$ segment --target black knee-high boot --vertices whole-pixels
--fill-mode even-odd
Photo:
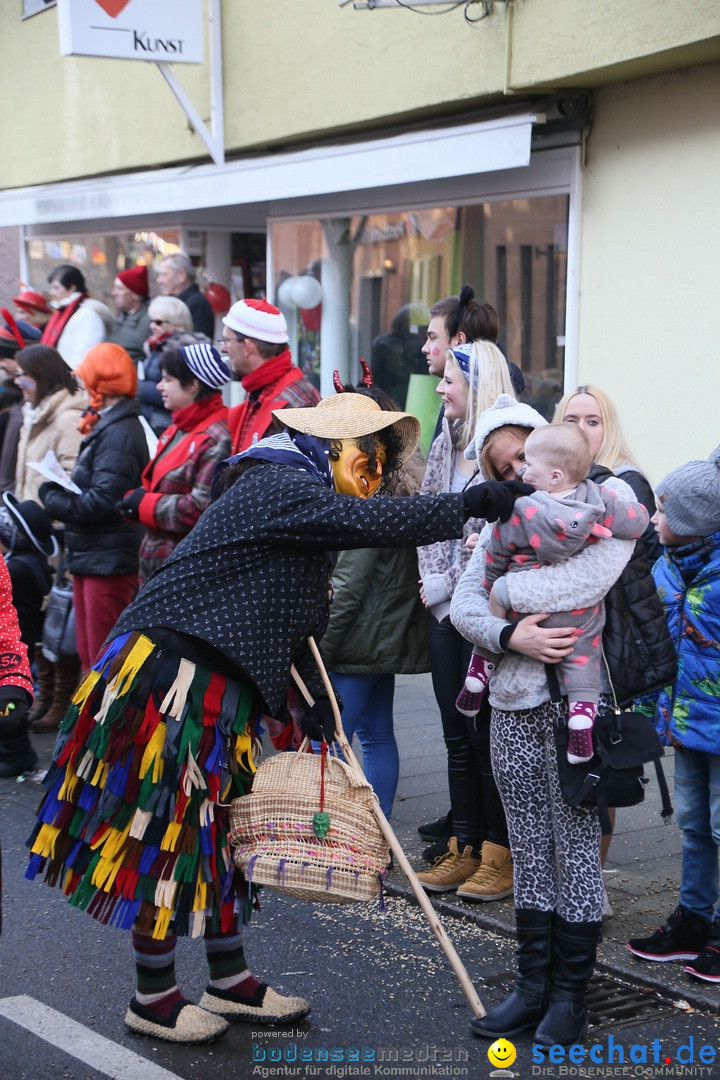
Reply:
[[[587,1032],[588,1024],[588,1012],[586,1004],[586,991],[594,969],[597,946],[601,936],[602,922],[582,923],[569,923],[556,914],[553,938],[553,957],[550,982],[550,1001],[545,1015],[537,1029],[535,1037],[537,1043],[544,1046],[558,1045],[567,1047],[581,1041]]]
[[[517,971],[513,992],[507,1000],[482,1018],[473,1018],[469,1024],[474,1035],[490,1038],[510,1037],[536,1025],[543,1015],[547,1005],[553,934],[553,912],[533,909],[516,909],[516,928],[518,941],[516,953]]]

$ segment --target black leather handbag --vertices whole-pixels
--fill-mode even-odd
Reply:
[[[572,807],[597,806],[603,835],[613,832],[607,808],[637,805],[644,800],[648,778],[643,767],[650,762],[654,764],[662,800],[662,817],[667,820],[673,813],[668,787],[660,759],[664,756],[664,750],[654,725],[643,713],[618,708],[616,700],[613,709],[598,710],[593,727],[594,757],[588,762],[572,765],[567,758],[568,734],[568,703],[563,699],[555,665],[545,665],[554,711],[553,724],[560,786],[564,801]]]

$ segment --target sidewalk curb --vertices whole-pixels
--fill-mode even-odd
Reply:
[[[633,959],[624,944],[604,938],[597,968],[602,973],[662,994],[665,998],[670,997],[675,1001],[684,1001],[693,1009],[720,1016],[720,1004],[716,984],[691,979],[685,975],[680,963],[652,963]],[[431,903],[440,916],[459,921],[473,922],[479,928],[515,940],[514,930],[505,921],[494,916],[487,911],[491,904],[470,908],[430,894]],[[408,882],[401,878],[393,881],[385,881],[383,887],[386,895],[403,898],[418,906],[418,902]]]

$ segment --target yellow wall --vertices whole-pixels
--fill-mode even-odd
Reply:
[[[595,86],[621,78],[629,78],[694,62],[707,62],[720,57],[720,6],[716,0],[582,0],[519,0],[513,19],[512,62],[510,68],[510,86],[514,88],[573,86]]]
[[[596,382],[616,401],[632,448],[654,482],[686,459],[706,456],[720,441],[720,353],[720,306],[718,302],[720,215],[717,180],[720,175],[720,64],[601,90],[595,97],[596,121],[590,140],[583,186],[582,252],[580,290],[579,382]]]
[[[223,0],[227,152],[262,148],[346,130],[358,131],[393,123],[398,119],[472,108],[502,100],[506,88],[514,94],[551,88],[601,84],[620,71],[623,78],[663,66],[720,59],[720,3],[710,0],[518,0],[509,21],[504,3],[496,2],[494,16],[471,27],[463,20],[462,7],[444,14],[418,14],[404,9],[361,11],[326,0]],[[0,98],[5,104],[2,138],[7,151],[0,156],[0,189],[208,157],[153,64],[58,56],[56,8],[22,22],[17,16],[18,4],[0,3],[0,39],[3,43],[3,63],[0,69]],[[174,70],[203,117],[209,117],[208,66],[176,65]]]

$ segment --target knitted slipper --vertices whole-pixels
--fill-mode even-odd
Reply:
[[[204,1009],[185,1001],[180,1002],[167,1019],[159,1016],[133,999],[130,1003],[125,1018],[125,1025],[135,1033],[177,1043],[200,1043],[212,1041],[222,1036],[228,1029],[228,1023],[219,1016],[213,1015]]]
[[[235,995],[208,985],[199,1006],[211,1013],[220,1015],[231,1021],[243,1021],[269,1024],[286,1023],[303,1019],[310,1013],[310,1007],[307,1001],[299,997],[281,996],[266,984],[260,983],[254,996],[241,1001]]]

